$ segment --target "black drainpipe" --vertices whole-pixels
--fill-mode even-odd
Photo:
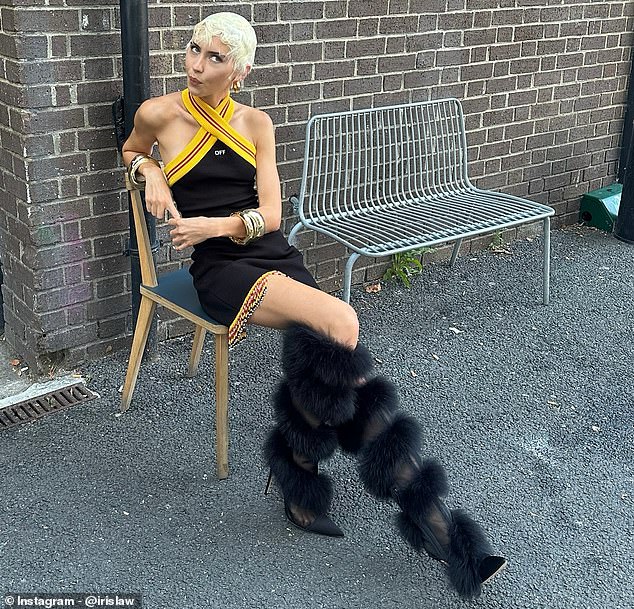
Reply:
[[[624,123],[618,180],[623,186],[618,215],[614,227],[614,235],[617,239],[629,243],[634,243],[634,47],[631,52],[631,71],[628,89],[628,97]]]
[[[147,0],[120,0],[123,80],[123,98],[118,98],[113,105],[113,113],[118,144],[120,149],[132,130],[136,111],[143,101],[150,98],[149,56],[148,15]],[[131,205],[129,207],[130,237],[126,254],[131,258],[131,287],[133,327],[136,327],[140,303],[140,293],[141,277],[138,246]],[[155,259],[160,244],[157,239],[155,218],[146,211],[145,216],[151,247]],[[152,322],[144,357],[156,358],[156,315]]]

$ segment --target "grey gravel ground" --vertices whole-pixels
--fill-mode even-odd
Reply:
[[[183,378],[190,341],[182,338],[160,345],[160,360],[142,369],[132,411],[116,415],[127,354],[119,353],[83,368],[90,388],[100,393],[100,399],[2,434],[0,441],[2,528],[0,540],[0,591],[141,591],[147,609],[168,609],[284,607],[319,608],[413,607],[441,609],[462,607],[631,609],[634,605],[632,371],[634,300],[633,247],[590,229],[575,227],[553,232],[552,304],[541,306],[540,239],[512,244],[509,254],[482,253],[460,258],[452,271],[445,264],[429,265],[409,290],[391,283],[378,294],[352,293],[365,341],[377,359],[377,370],[397,383],[404,408],[419,418],[426,430],[426,448],[446,465],[452,486],[449,505],[467,507],[488,531],[495,547],[509,557],[509,566],[476,601],[464,603],[447,587],[441,565],[412,551],[395,533],[392,506],[371,499],[358,483],[353,459],[338,455],[326,465],[338,484],[333,511],[347,537],[335,541],[298,532],[285,522],[279,493],[263,495],[266,473],[259,451],[271,417],[268,397],[279,375],[279,336],[273,331],[252,328],[250,338],[231,352],[231,478],[216,481],[212,442],[210,347],[197,379]]]

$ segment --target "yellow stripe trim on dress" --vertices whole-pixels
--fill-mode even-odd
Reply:
[[[171,186],[190,171],[209,151],[218,140],[205,129],[201,127],[187,145],[177,154],[175,158],[165,165],[164,172],[169,186]],[[228,120],[232,117],[234,107],[228,95],[218,106],[218,111],[220,115]]]
[[[205,130],[200,128],[194,137],[186,147],[169,163],[164,168],[164,174],[170,187],[192,169],[207,153],[213,146],[217,139],[212,136]]]
[[[246,337],[246,332],[245,327],[249,319],[260,304],[266,292],[268,279],[272,275],[285,275],[282,272],[274,270],[265,273],[258,278],[249,291],[243,302],[241,307],[236,316],[229,326],[228,339],[228,343],[231,348]]]
[[[191,94],[187,88],[182,93],[182,100],[187,109],[202,127],[210,133],[228,146],[245,160],[255,167],[256,165],[256,149],[253,143],[251,142],[229,125],[230,118],[222,117],[219,112],[214,109],[200,98]],[[232,99],[228,97],[230,105],[230,114],[233,114],[234,103]]]

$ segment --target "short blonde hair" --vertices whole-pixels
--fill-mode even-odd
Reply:
[[[233,61],[238,73],[243,73],[247,67],[253,65],[257,43],[257,38],[253,26],[243,17],[233,12],[218,12],[210,15],[195,25],[193,31],[193,39],[209,44],[214,35],[230,48],[228,55]]]

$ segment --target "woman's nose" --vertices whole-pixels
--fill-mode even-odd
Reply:
[[[192,65],[193,69],[197,72],[201,72],[203,69],[204,64],[203,62],[203,58],[201,54],[197,55],[194,60]]]

